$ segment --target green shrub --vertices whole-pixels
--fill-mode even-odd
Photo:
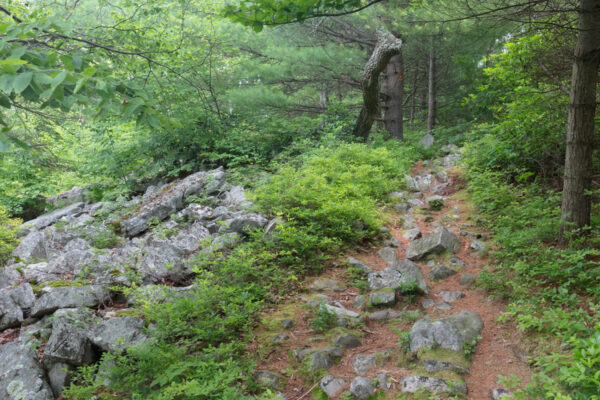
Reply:
[[[0,267],[2,267],[8,260],[11,256],[11,253],[18,244],[19,240],[16,236],[18,229],[22,222],[20,219],[13,219],[9,217],[5,208],[0,205]]]

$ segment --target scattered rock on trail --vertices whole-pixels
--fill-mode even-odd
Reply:
[[[393,305],[395,302],[395,298],[396,296],[395,291],[391,290],[392,291],[386,291],[382,290],[384,291],[379,291],[373,292],[369,294],[369,304],[372,306],[384,306]]]
[[[372,268],[369,267],[360,261],[350,256],[347,260],[348,263],[351,268],[355,268],[365,272],[368,273],[372,272]]]
[[[356,398],[360,400],[364,400],[373,395],[374,393],[374,389],[372,383],[370,379],[365,377],[357,376],[351,383],[350,389],[350,393]]]
[[[360,347],[361,345],[361,341],[354,335],[350,333],[346,333],[348,334],[343,334],[335,338],[334,342],[334,346],[336,347],[343,348],[353,348]]]
[[[492,389],[490,393],[492,400],[507,400],[513,397],[512,393],[506,389],[496,388],[497,389]]]
[[[455,291],[443,291],[439,293],[438,292],[437,296],[442,298],[444,301],[448,302],[452,302],[456,301],[465,297],[465,295],[463,292]]]
[[[463,352],[463,344],[474,340],[480,335],[484,327],[483,320],[480,315],[474,312],[464,310],[450,316],[433,321],[428,317],[418,320],[413,326],[411,330],[411,334],[410,348],[413,353],[424,347],[432,348],[437,346],[459,352]]]
[[[396,261],[393,265],[383,270],[369,273],[367,278],[369,283],[369,287],[371,290],[390,289],[397,289],[401,288],[403,284],[414,284],[424,293],[428,293],[428,288],[420,267],[408,260]]]
[[[459,284],[463,286],[466,286],[471,284],[476,280],[476,276],[472,274],[468,273],[465,273],[460,276]]]
[[[466,384],[461,382],[452,382],[450,386],[446,380],[423,376],[408,376],[403,378],[402,378],[400,382],[402,393],[414,393],[420,390],[424,389],[432,393],[449,392],[467,394],[467,389]]]
[[[469,369],[453,363],[434,360],[423,360],[422,363],[426,371],[430,373],[433,373],[441,371],[453,371],[460,374],[468,374],[470,373]]]
[[[321,389],[324,391],[329,398],[332,398],[339,394],[342,389],[346,383],[344,379],[336,377],[331,375],[327,375],[321,379],[320,384]]]
[[[403,233],[403,237],[407,240],[409,241],[413,241],[421,237],[422,236],[421,231],[418,227],[416,228],[414,228],[410,229]]]
[[[315,291],[327,291],[342,292],[346,290],[346,286],[336,280],[327,278],[319,279],[314,281],[310,288]]]
[[[0,346],[0,364],[2,371],[0,378],[0,398],[10,400],[17,399],[30,400],[53,400],[54,398],[51,388],[46,382],[44,370],[38,360],[36,352],[26,344],[18,341],[13,341]]]
[[[437,281],[445,279],[457,273],[456,271],[450,268],[445,265],[439,265],[441,266],[434,267],[430,272],[427,277],[429,279],[433,281]]]
[[[418,260],[430,254],[438,254],[447,251],[454,253],[458,252],[460,248],[460,240],[453,234],[443,227],[439,227],[430,234],[423,238],[415,240],[411,242],[406,252],[407,258],[411,260]]]
[[[50,288],[49,290],[36,300],[31,313],[32,317],[39,317],[53,312],[61,308],[76,308],[84,306],[90,307],[94,307],[100,304],[107,302],[110,298],[109,292],[102,287],[97,285],[92,285],[88,286],[71,286]]]
[[[402,315],[402,312],[391,309],[387,309],[378,311],[368,314],[367,317],[368,319],[374,321],[383,321],[391,319],[398,318]]]
[[[263,371],[259,371],[255,373],[254,377],[256,381],[260,386],[272,389],[278,390],[282,390],[285,385],[283,381],[280,376],[270,371],[264,370]]]

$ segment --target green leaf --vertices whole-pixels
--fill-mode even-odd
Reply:
[[[11,103],[9,97],[5,95],[2,93],[0,93],[0,106],[4,107],[5,108],[11,108]]]
[[[18,75],[16,79],[13,82],[13,89],[15,93],[19,94],[25,90],[29,85],[31,82],[33,76],[33,72],[26,72]]]
[[[55,88],[59,85],[66,79],[67,75],[67,71],[63,70],[53,78],[52,85]]]
[[[0,153],[4,153],[11,152],[12,150],[12,144],[8,137],[4,135],[0,135]]]
[[[3,59],[5,60],[0,60],[0,66],[9,66],[26,65],[27,63],[27,61],[26,60],[16,59]]]
[[[84,78],[80,78],[77,82],[74,91],[75,94],[79,92],[79,91],[86,81],[88,79]]]

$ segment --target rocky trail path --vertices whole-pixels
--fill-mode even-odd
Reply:
[[[416,165],[408,179],[410,191],[390,193],[396,203],[393,207],[393,223],[386,229],[390,237],[380,246],[369,249],[342,260],[306,282],[305,293],[263,314],[261,325],[256,329],[251,351],[257,355],[256,379],[261,385],[269,387],[286,399],[416,399],[461,398],[476,400],[510,398],[510,392],[500,388],[497,375],[514,375],[526,383],[532,374],[516,343],[518,335],[511,327],[496,321],[505,309],[502,303],[487,296],[476,284],[477,276],[487,261],[487,235],[473,221],[474,211],[465,194],[464,182],[456,165],[461,157],[457,149],[450,148],[444,158]]]

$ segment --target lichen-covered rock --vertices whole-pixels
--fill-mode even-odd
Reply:
[[[55,396],[59,397],[63,390],[63,388],[69,385],[76,367],[70,364],[58,362],[51,365],[48,369],[48,377],[49,383]]]
[[[326,375],[328,376],[323,377],[320,382],[320,386],[323,391],[330,398],[332,398],[339,394],[342,389],[346,383],[344,379],[336,377],[331,375]]]
[[[512,398],[513,397],[512,392],[509,391],[505,389],[497,388],[491,390],[490,395],[492,399],[493,400],[507,400]]]
[[[447,251],[454,253],[458,252],[460,249],[460,239],[443,227],[439,227],[430,234],[423,238],[411,242],[407,249],[406,256],[411,260],[418,260],[430,254],[438,254]]]
[[[374,312],[373,312],[367,315],[367,319],[374,321],[383,321],[391,319],[398,318],[402,315],[402,312],[391,309],[384,309],[386,310],[382,310]]]
[[[321,278],[323,279],[318,279],[314,281],[310,288],[315,291],[329,291],[342,292],[346,290],[346,286],[340,282],[336,280],[327,278]]]
[[[0,331],[17,326],[23,321],[24,315],[24,310],[28,310],[34,305],[35,297],[32,288],[28,283],[24,283],[15,288],[6,288],[0,290]]]
[[[17,247],[12,251],[12,256],[22,260],[27,263],[45,260],[47,257],[44,233],[33,230],[22,239]]]
[[[354,370],[357,374],[364,374],[375,367],[377,364],[377,355],[373,354],[369,355],[365,355],[359,354],[352,362]]]
[[[446,380],[423,376],[407,376],[400,380],[401,389],[402,393],[414,393],[420,390],[426,390],[432,393],[439,393],[448,392],[466,394],[467,390],[466,384],[461,382],[453,382],[450,386]]]
[[[471,284],[476,280],[476,276],[472,274],[468,273],[465,273],[461,275],[459,280],[459,284],[463,286],[467,286]]]
[[[139,318],[128,316],[116,317],[105,320],[97,324],[90,334],[89,337],[93,344],[105,351],[116,354],[120,354],[132,346],[138,345],[148,340],[148,338],[143,331],[144,322]]]
[[[31,314],[34,317],[42,316],[53,312],[61,308],[65,308],[94,307],[110,300],[110,296],[109,292],[99,285],[91,285],[87,286],[77,286],[59,287],[51,288],[35,301]]]
[[[250,232],[264,227],[268,222],[267,218],[261,214],[257,213],[249,213],[234,218],[229,225],[231,231],[241,234],[246,234]]]
[[[361,341],[354,335],[350,333],[346,333],[348,334],[344,334],[337,336],[334,340],[334,346],[342,348],[353,348],[360,347],[361,345]]]
[[[275,373],[267,370],[262,370],[264,371],[259,371],[255,373],[254,377],[259,386],[277,390],[281,390],[285,387],[285,383],[281,377]]]
[[[44,359],[52,363],[61,362],[79,366],[91,364],[95,359],[95,354],[92,348],[92,345],[88,338],[88,334],[85,330],[66,321],[65,319],[60,318],[54,320],[52,326],[52,332],[44,349]]]
[[[384,290],[373,292],[369,294],[369,304],[373,306],[386,306],[395,304],[395,299],[396,295],[394,290],[392,289],[388,291]]]
[[[458,291],[443,291],[437,294],[437,296],[441,298],[446,302],[450,303],[456,301],[465,297],[465,293]]]
[[[25,222],[23,227],[33,227],[39,230],[44,228],[55,223],[61,219],[70,216],[75,215],[83,211],[85,203],[79,202],[68,206],[40,216],[33,220]]]
[[[432,321],[428,316],[416,322],[411,329],[411,338],[410,347],[411,351],[415,352],[424,347],[432,348],[437,346],[459,352],[463,352],[463,344],[472,341],[480,335],[484,326],[481,316],[474,312],[464,310],[451,316]]]
[[[437,280],[442,280],[447,278],[457,273],[456,271],[450,268],[445,265],[439,265],[441,266],[434,267],[430,272],[428,275],[428,279],[436,281]]]
[[[395,264],[383,270],[369,273],[368,276],[369,288],[372,290],[378,290],[387,288],[396,289],[401,288],[405,284],[414,284],[424,293],[428,293],[427,285],[419,266],[408,260],[404,260],[395,263]]]
[[[374,394],[374,389],[372,383],[370,379],[365,377],[357,376],[351,383],[350,392],[355,398],[360,400],[364,400],[368,398]]]
[[[457,373],[462,374],[468,375],[470,373],[469,369],[453,363],[434,360],[423,360],[422,363],[424,367],[427,372],[432,373],[443,371],[452,371]]]
[[[36,352],[26,344],[18,341],[14,341],[0,346],[0,398],[8,400],[53,400],[54,398],[51,388],[45,380],[43,369],[38,360]]]

